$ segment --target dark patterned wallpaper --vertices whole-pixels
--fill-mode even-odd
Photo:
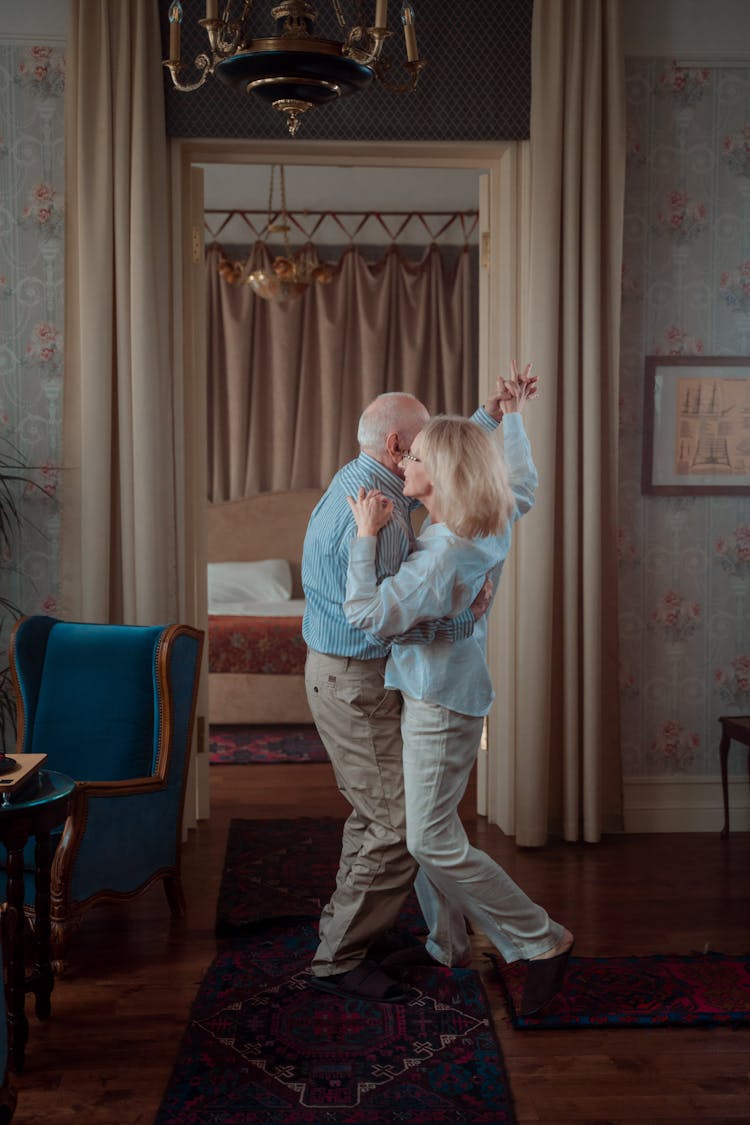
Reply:
[[[302,120],[298,138],[312,140],[521,140],[529,136],[531,19],[533,0],[465,0],[457,5],[454,0],[415,0],[419,54],[429,60],[415,93],[400,95],[388,92],[377,82],[361,93],[310,111]],[[232,91],[212,76],[201,89],[190,93],[176,92],[165,68],[167,125],[169,134],[176,137],[240,137],[273,140],[288,136],[284,116],[251,96]],[[183,59],[191,59],[205,48],[206,36],[195,20],[204,14],[203,0],[183,0]],[[403,56],[403,40],[400,33],[400,3],[389,0],[389,26],[396,31],[386,49],[397,73]],[[275,25],[270,13],[272,0],[255,0],[250,30],[258,36],[274,34]],[[330,0],[318,0],[318,35],[340,39]],[[168,0],[160,0],[163,58],[168,55]],[[345,14],[356,12],[359,4],[343,1]],[[363,11],[374,10],[375,0],[362,0]]]

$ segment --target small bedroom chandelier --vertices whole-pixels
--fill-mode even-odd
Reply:
[[[319,261],[311,243],[292,253],[289,234],[290,224],[286,201],[285,170],[283,165],[279,166],[280,209],[274,210],[274,192],[276,165],[272,165],[270,175],[268,206],[268,218],[261,242],[256,244],[249,261],[245,264],[230,261],[222,254],[218,272],[230,284],[249,285],[257,296],[269,301],[278,302],[290,300],[302,295],[312,284],[329,284],[335,273],[334,266]],[[284,253],[268,259],[266,237],[275,234],[282,234]]]
[[[412,92],[426,63],[417,52],[414,7],[406,1],[401,8],[405,53],[405,79],[399,83],[390,77],[391,62],[382,55],[384,43],[394,34],[387,26],[388,0],[375,0],[373,26],[348,25],[343,13],[341,0],[330,0],[342,34],[342,41],[319,38],[314,30],[318,14],[310,0],[282,0],[270,9],[276,24],[276,35],[264,38],[251,38],[248,23],[253,0],[244,0],[237,16],[232,15],[233,0],[226,0],[219,14],[219,0],[205,0],[205,18],[198,20],[208,36],[208,51],[197,54],[192,64],[199,74],[194,82],[184,76],[188,66],[181,58],[182,3],[176,0],[169,6],[169,58],[162,64],[169,69],[174,86],[185,93],[200,88],[213,73],[228,86],[255,95],[285,115],[289,133],[296,136],[302,115],[313,108],[360,91],[376,79],[388,90],[400,93]]]

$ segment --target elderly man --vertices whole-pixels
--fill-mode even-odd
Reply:
[[[383,971],[374,959],[378,945],[394,923],[412,885],[417,866],[406,847],[401,730],[401,695],[383,688],[388,647],[347,623],[343,612],[350,543],[357,530],[346,496],[357,495],[360,487],[380,489],[394,504],[394,517],[377,539],[378,576],[393,575],[413,547],[415,539],[410,519],[410,503],[403,495],[402,457],[430,417],[425,405],[408,393],[389,393],[378,396],[363,412],[358,427],[359,457],[338,471],[311,516],[303,549],[302,582],[307,602],[302,631],[308,647],[305,676],[307,695],[315,723],[331,760],[339,789],[353,809],[344,826],[341,856],[334,893],[321,914],[319,944],[312,962],[311,986],[325,992],[395,1003],[406,998],[402,985]],[[410,631],[408,640],[426,644],[435,638],[452,641],[468,636],[490,600],[484,591],[471,608],[453,619],[422,623]],[[472,417],[486,429],[494,430],[503,417],[504,381],[498,378],[496,392]]]

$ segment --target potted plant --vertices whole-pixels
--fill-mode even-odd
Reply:
[[[0,437],[0,631],[8,619],[17,620],[23,612],[8,595],[3,578],[8,569],[4,562],[11,550],[16,536],[24,520],[24,516],[20,502],[20,489],[30,488],[45,492],[33,478],[31,468],[24,462],[15,446],[7,439]],[[7,660],[7,653],[0,657],[0,759],[5,756],[8,742],[14,743],[16,728],[16,706],[14,689]]]

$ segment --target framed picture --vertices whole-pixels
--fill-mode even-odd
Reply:
[[[697,495],[750,494],[750,357],[670,356],[646,356],[642,492],[650,494],[673,495]]]

